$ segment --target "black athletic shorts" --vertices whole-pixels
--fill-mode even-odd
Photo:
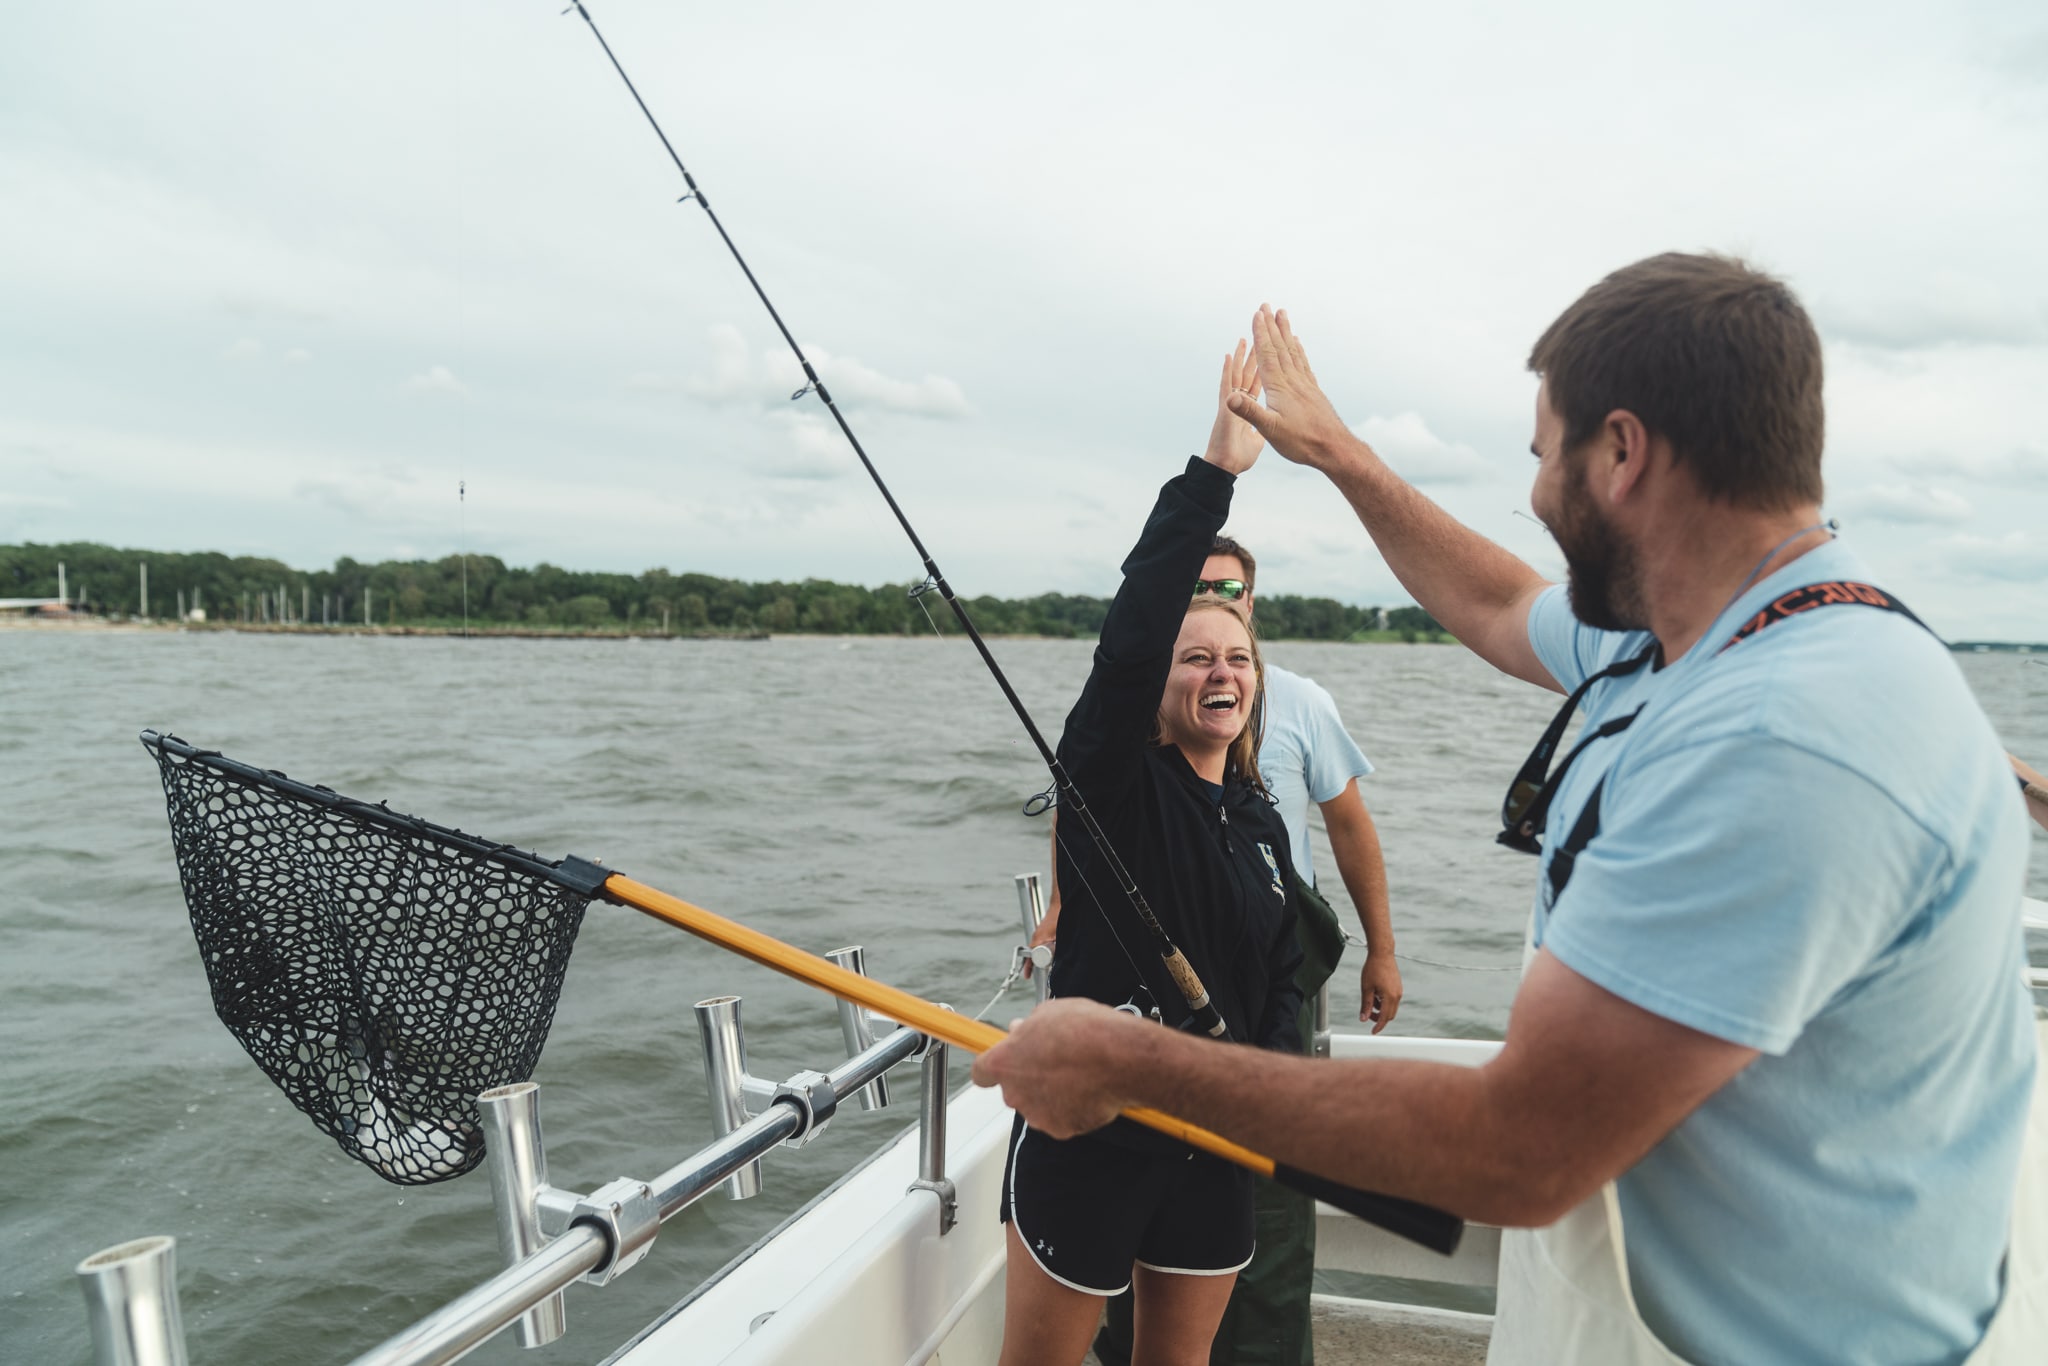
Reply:
[[[1026,1127],[1021,1117],[1015,1119],[1004,1181],[1001,1219],[1012,1224],[1040,1269],[1062,1285],[1094,1295],[1112,1296],[1129,1287],[1134,1263],[1162,1272],[1196,1275],[1233,1275],[1250,1261],[1254,1248],[1254,1182],[1249,1170],[1192,1149],[1162,1154],[1135,1150],[1093,1135],[1062,1141]]]

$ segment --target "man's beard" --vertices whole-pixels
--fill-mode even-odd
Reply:
[[[1569,602],[1576,618],[1595,629],[1618,631],[1648,629],[1648,614],[1642,598],[1638,557],[1633,546],[1622,538],[1578,480],[1569,478],[1563,504],[1552,532],[1567,562]]]

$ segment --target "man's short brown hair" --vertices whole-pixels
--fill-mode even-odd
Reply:
[[[1250,552],[1228,535],[1217,534],[1213,539],[1209,555],[1229,555],[1239,559],[1243,567],[1246,591],[1249,595],[1255,591],[1256,562]]]
[[[1564,450],[1573,451],[1597,434],[1612,411],[1626,409],[1664,439],[1711,499],[1771,511],[1821,499],[1824,432],[1821,347],[1814,325],[1787,285],[1738,260],[1724,256],[1666,253],[1617,270],[1588,290],[1546,329],[1530,353],[1528,366],[1546,381],[1550,405],[1564,421]]]

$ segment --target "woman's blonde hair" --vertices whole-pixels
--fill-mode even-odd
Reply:
[[[1186,615],[1202,611],[1224,611],[1229,613],[1244,627],[1254,665],[1256,682],[1248,722],[1228,748],[1225,770],[1226,779],[1233,773],[1247,781],[1262,793],[1267,791],[1257,761],[1265,724],[1265,672],[1257,635],[1241,602],[1205,595],[1192,599]],[[1155,719],[1154,743],[1160,739]]]

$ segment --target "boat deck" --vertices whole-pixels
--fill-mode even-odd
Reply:
[[[1482,1366],[1486,1358],[1493,1320],[1491,1316],[1318,1295],[1312,1305],[1316,1360],[1326,1366],[1470,1366]]]
[[[1315,1360],[1322,1366],[1484,1366],[1493,1322],[1492,1316],[1317,1294],[1312,1303]],[[1092,1350],[1085,1358],[1084,1366],[1102,1366]]]

